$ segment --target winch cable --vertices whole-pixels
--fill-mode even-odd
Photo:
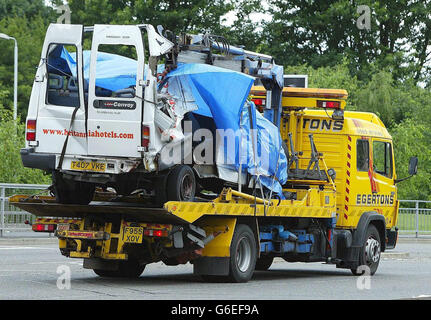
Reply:
[[[257,209],[257,190],[256,185],[258,181],[259,183],[262,199],[266,198],[264,196],[262,184],[260,177],[261,174],[259,172],[257,168],[256,155],[256,148],[255,143],[256,143],[255,139],[256,138],[257,138],[257,132],[255,137],[254,134],[253,117],[252,108],[252,104],[250,103],[248,104],[248,108],[250,127],[251,139],[253,154],[254,172],[255,174],[253,178],[254,182],[253,184],[254,204],[254,214],[256,217]],[[264,205],[264,216],[266,216],[266,209]]]
[[[272,193],[273,193],[274,182],[276,179],[276,174],[278,173],[278,169],[280,160],[280,156],[282,149],[283,146],[281,142],[280,145],[280,147],[278,151],[277,163],[276,166],[272,181],[271,188],[269,195],[268,202],[268,209],[271,204]],[[267,208],[264,212],[266,213]],[[278,182],[278,179],[277,180]]]
[[[72,114],[70,123],[69,128],[69,130],[63,145],[62,151],[60,156],[59,163],[57,167],[58,170],[61,170],[65,154],[68,142],[69,137],[71,132],[74,120],[75,120],[76,114],[80,107],[80,105],[76,106]]]

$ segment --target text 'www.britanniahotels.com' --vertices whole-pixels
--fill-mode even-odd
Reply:
[[[132,139],[134,138],[134,134],[130,133],[119,133],[112,131],[108,132],[104,131],[97,131],[88,130],[88,133],[71,130],[71,131],[65,129],[61,130],[57,129],[42,129],[43,133],[47,135],[58,135],[65,136],[69,135],[69,136],[85,138],[86,137],[106,138],[123,139]]]

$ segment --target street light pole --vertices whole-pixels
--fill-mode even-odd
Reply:
[[[15,121],[17,118],[17,102],[18,96],[17,98],[18,90],[18,44],[16,39],[5,34],[1,33],[0,34],[0,38],[8,40],[14,40],[15,44],[14,49],[14,106],[13,115]]]
[[[15,38],[11,38],[13,39],[15,43],[14,50],[14,108],[13,119],[15,120],[17,119],[17,115],[18,101],[17,103],[18,97],[18,44],[16,39]]]

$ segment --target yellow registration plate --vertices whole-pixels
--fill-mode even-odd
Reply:
[[[123,241],[127,243],[142,243],[143,235],[143,228],[141,227],[124,227],[123,234]]]
[[[88,171],[99,172],[105,172],[106,168],[106,164],[104,163],[97,162],[93,161],[72,161],[71,164],[71,169],[74,170]]]

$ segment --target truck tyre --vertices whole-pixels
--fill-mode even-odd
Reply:
[[[138,278],[143,272],[145,268],[145,265],[142,265],[138,263],[138,262],[134,260],[129,260],[131,261],[120,261],[118,270],[107,270],[93,269],[93,270],[97,275],[102,277],[121,278]]]
[[[167,184],[166,188],[168,201],[191,201],[194,199],[196,190],[196,179],[192,168],[187,165],[179,165],[172,170],[169,174],[167,180]]]
[[[255,270],[262,271],[267,271],[272,264],[274,259],[274,257],[266,256],[261,256],[261,257],[257,259],[256,264]]]
[[[101,277],[115,277],[115,276],[117,272],[118,271],[107,270],[93,269],[93,270],[96,274],[97,275]]]
[[[359,267],[363,266],[367,266],[369,269],[369,275],[374,275],[377,270],[380,261],[381,251],[381,241],[379,233],[376,227],[372,224],[370,224],[367,229],[365,239],[359,255],[359,265],[357,269],[350,269],[354,275],[361,275],[367,272]]]
[[[233,237],[230,248],[229,274],[228,279],[232,282],[240,283],[249,281],[254,273],[257,257],[257,247],[254,235],[249,226],[240,223],[236,228]]]
[[[89,204],[92,200],[94,196],[95,190],[95,185],[91,183],[69,180],[64,179],[60,173],[57,172],[53,174],[53,191],[55,195],[56,202],[63,204],[78,204],[85,205]]]

